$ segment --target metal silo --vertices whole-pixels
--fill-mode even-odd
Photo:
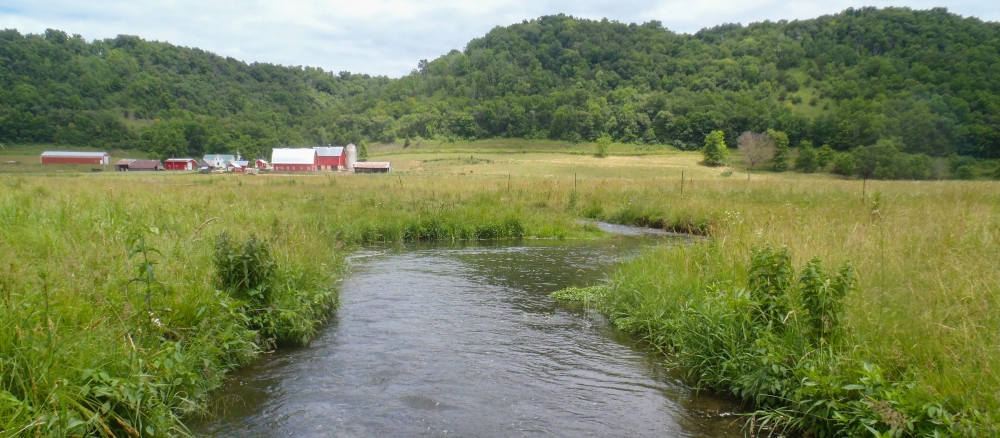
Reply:
[[[347,171],[354,171],[354,166],[357,161],[357,147],[352,143],[346,146],[346,159],[345,166]]]

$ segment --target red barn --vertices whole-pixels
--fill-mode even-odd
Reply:
[[[305,148],[298,149],[284,148],[276,148],[272,150],[272,159],[271,161],[274,171],[313,171],[317,170],[317,154],[315,149]]]
[[[171,158],[166,160],[164,164],[166,170],[182,171],[186,171],[195,170],[197,166],[197,162],[193,159],[187,158]]]
[[[314,147],[317,154],[317,160],[318,170],[326,170],[330,171],[334,170],[338,170],[345,165],[345,156],[344,147],[338,147]]]
[[[65,151],[46,151],[41,154],[41,164],[103,164],[105,165],[110,163],[110,156],[105,152],[87,152]]]

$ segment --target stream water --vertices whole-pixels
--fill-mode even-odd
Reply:
[[[352,260],[352,273],[342,284],[340,309],[309,347],[282,350],[235,374],[215,398],[216,418],[193,425],[198,435],[243,437],[410,436],[743,436],[731,414],[739,408],[732,401],[694,391],[662,364],[662,358],[638,346],[632,337],[615,330],[602,315],[585,309],[556,303],[548,294],[565,287],[595,284],[622,258],[636,254],[642,242],[633,236],[597,242],[522,242],[514,244],[418,245],[360,252]]]

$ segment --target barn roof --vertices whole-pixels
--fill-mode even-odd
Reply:
[[[354,168],[376,169],[386,169],[391,168],[390,162],[356,162]]]
[[[122,159],[115,163],[116,166],[127,166],[131,164],[137,160],[134,159]]]
[[[158,160],[135,160],[128,165],[129,169],[155,169],[163,167],[163,163]]]
[[[62,157],[85,158],[102,158],[108,155],[106,152],[91,152],[69,151],[45,151],[40,155],[43,157]]]
[[[279,164],[298,164],[313,165],[316,161],[316,150],[309,148],[298,148],[294,149],[290,148],[276,148],[272,150],[272,158],[271,162],[276,165]]]
[[[333,147],[324,147],[320,146],[318,147],[313,147],[316,151],[318,156],[323,157],[333,156],[334,157],[338,157],[342,155],[344,147],[339,146]]]

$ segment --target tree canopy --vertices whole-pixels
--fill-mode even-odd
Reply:
[[[719,25],[690,35],[671,32],[655,21],[636,25],[555,15],[498,28],[432,61],[421,61],[411,74],[395,79],[306,67],[248,63],[198,50],[129,36],[91,41],[57,30],[25,35],[11,29],[0,31],[0,143],[50,142],[104,147],[145,148],[159,154],[241,151],[246,155],[265,154],[275,146],[336,143],[385,142],[415,137],[476,139],[507,137],[594,141],[606,135],[619,142],[699,149],[708,133],[723,130],[728,144],[735,144],[738,133],[774,130],[786,133],[792,146],[805,140],[843,152],[890,139],[899,152],[932,156],[958,155],[1000,159],[1000,24],[955,15],[942,8],[920,11],[903,8],[862,8],[806,20]]]

